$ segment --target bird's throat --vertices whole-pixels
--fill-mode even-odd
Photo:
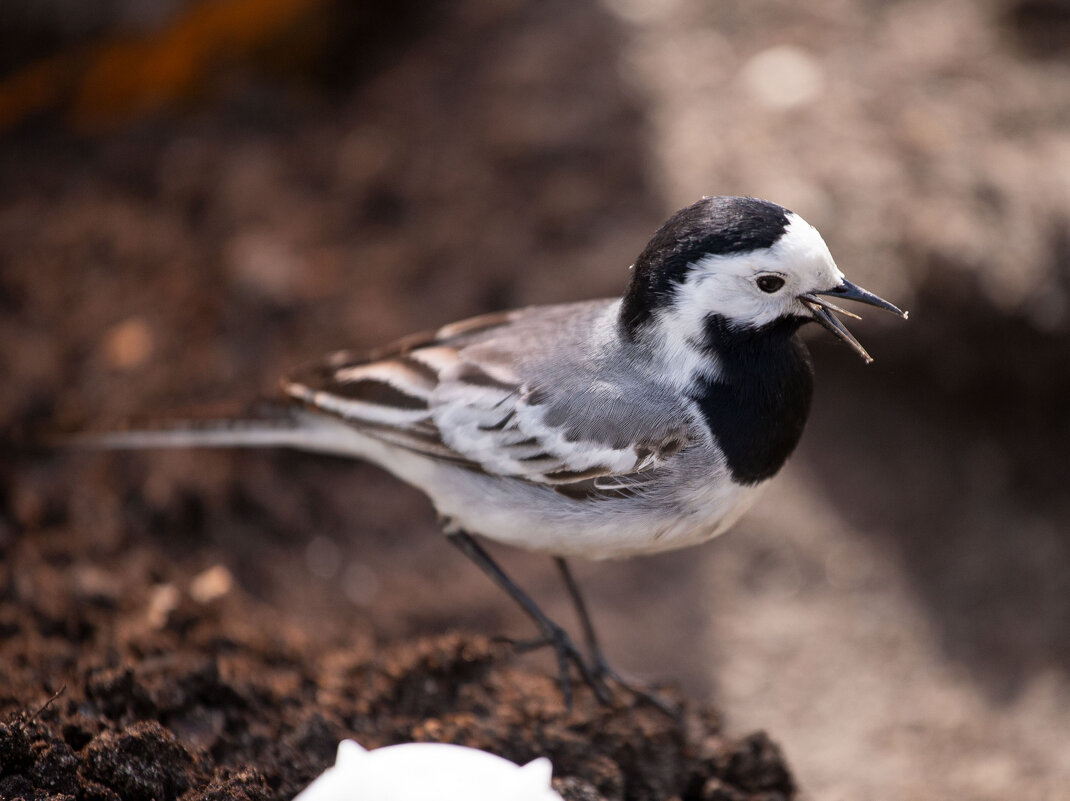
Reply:
[[[731,327],[723,317],[712,315],[706,321],[706,345],[716,356],[720,368],[715,379],[704,376],[697,377],[690,396],[696,402],[723,452],[733,479],[742,484],[753,485],[772,477],[783,465],[798,443],[810,410],[813,384],[813,375],[808,352],[796,335],[801,320],[786,318],[757,329],[743,329]]]

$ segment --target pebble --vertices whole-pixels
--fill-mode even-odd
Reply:
[[[105,357],[110,366],[122,370],[128,370],[141,366],[151,357],[154,349],[154,339],[148,323],[142,317],[132,317],[113,326],[107,333],[104,345]]]
[[[189,589],[190,596],[196,603],[207,604],[228,594],[234,585],[233,575],[225,566],[217,564],[199,573],[192,579]]]

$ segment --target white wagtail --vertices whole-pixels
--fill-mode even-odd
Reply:
[[[796,331],[806,322],[817,321],[869,362],[872,358],[832,312],[855,316],[825,298],[859,301],[906,317],[897,307],[845,280],[818,231],[796,214],[763,199],[709,196],[677,212],[657,231],[636,260],[624,298],[539,306],[482,316],[407,338],[369,355],[342,350],[282,381],[289,410],[277,419],[216,421],[152,431],[116,432],[92,437],[92,444],[105,447],[276,446],[349,456],[374,462],[429,495],[451,540],[521,605],[556,651],[563,694],[571,704],[570,662],[603,699],[606,677],[621,681],[607,665],[565,557],[612,558],[657,552],[700,543],[725,531],[753,504],[762,486],[779,471],[797,444],[809,413],[813,382],[810,358]],[[554,555],[582,625],[592,661],[586,661],[564,632],[498,566],[471,534]]]

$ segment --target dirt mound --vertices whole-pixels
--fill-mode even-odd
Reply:
[[[484,749],[522,763],[544,754],[555,763],[555,786],[566,799],[786,799],[794,796],[794,784],[777,747],[761,732],[737,740],[725,736],[714,712],[690,707],[679,723],[622,695],[613,709],[599,705],[587,690],[580,691],[574,711],[565,711],[554,680],[518,663],[508,645],[455,633],[379,647],[367,638],[332,644],[311,642],[301,630],[260,620],[254,603],[232,588],[222,597],[193,599],[156,566],[145,571],[144,548],[112,575],[98,575],[97,589],[77,565],[78,554],[64,547],[39,551],[39,542],[15,550],[1,595],[3,697],[0,706],[0,798],[159,801],[206,799],[289,799],[331,762],[339,739],[352,736],[368,748],[409,741],[446,741]],[[107,594],[108,586],[123,585],[122,599]],[[26,699],[45,699],[35,709],[25,707]]]

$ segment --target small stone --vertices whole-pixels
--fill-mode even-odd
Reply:
[[[156,629],[161,629],[166,626],[171,613],[177,608],[180,600],[180,594],[177,588],[171,584],[160,584],[153,588],[146,611],[146,617],[150,626]]]
[[[224,565],[214,565],[195,576],[191,582],[189,590],[190,597],[199,604],[207,604],[228,594],[233,587],[234,580],[230,571]]]
[[[127,370],[142,366],[151,356],[154,349],[154,339],[149,326],[143,318],[135,317],[126,320],[112,327],[107,334],[104,345],[106,359],[112,367],[122,370]]]

